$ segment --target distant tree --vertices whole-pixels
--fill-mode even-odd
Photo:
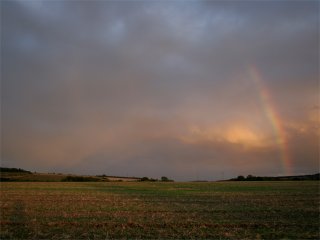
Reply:
[[[149,178],[147,177],[143,177],[143,179],[142,177],[140,181],[149,181]]]
[[[161,179],[162,182],[173,182],[175,181],[164,176],[162,176]]]
[[[311,180],[320,180],[320,174],[319,173],[317,174],[312,175],[308,178]]]
[[[164,176],[162,176],[161,178],[161,182],[162,181],[166,182],[170,180],[166,177]]]
[[[238,176],[236,180],[239,181],[244,181],[245,179],[245,177],[241,175],[239,176]]]
[[[247,181],[253,181],[257,178],[256,177],[252,175],[248,175],[246,178]]]

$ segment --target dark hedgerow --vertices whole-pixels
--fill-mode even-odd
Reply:
[[[31,172],[20,168],[12,168],[0,167],[0,173],[5,173],[9,172],[10,173],[25,173],[32,174]]]
[[[99,179],[92,177],[75,176],[74,176],[68,176],[64,178],[60,181],[65,182],[93,182],[100,181]]]

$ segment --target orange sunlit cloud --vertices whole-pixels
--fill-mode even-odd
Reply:
[[[269,147],[271,143],[270,138],[266,133],[262,133],[251,129],[247,126],[234,123],[236,124],[231,124],[223,126],[211,127],[205,127],[193,126],[188,129],[188,133],[180,138],[183,142],[191,144],[195,144],[203,142],[225,142],[231,144],[240,145],[246,149],[252,149],[256,148]]]

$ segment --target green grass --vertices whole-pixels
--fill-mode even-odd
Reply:
[[[295,181],[293,182],[228,182],[206,183],[172,183],[150,182],[89,182],[77,183],[73,182],[31,183],[14,182],[1,183],[1,239],[142,239],[153,239],[157,238],[166,239],[319,239],[319,181]]]

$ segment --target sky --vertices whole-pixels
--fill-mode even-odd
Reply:
[[[22,168],[33,171],[89,174],[93,175],[100,174],[159,178],[163,175],[178,181],[223,179],[244,175],[274,176],[300,174],[313,174],[319,172],[319,141],[320,131],[319,110],[319,1],[313,1],[90,1],[3,1],[1,3],[1,166]]]

